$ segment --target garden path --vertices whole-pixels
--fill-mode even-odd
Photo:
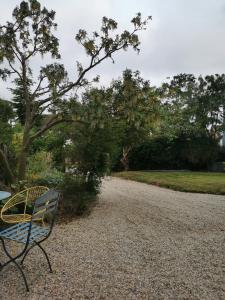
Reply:
[[[51,274],[47,273],[46,265],[39,252],[34,251],[27,259],[26,265],[31,292],[26,294],[22,281],[13,267],[8,268],[7,272],[0,276],[0,299],[6,300],[21,299],[163,299],[225,299],[225,197],[213,195],[184,193],[165,189],[141,183],[115,178],[111,178],[104,181],[100,198],[92,213],[88,217],[76,219],[67,224],[57,224],[51,238],[47,241],[46,248],[51,256],[55,272]]]

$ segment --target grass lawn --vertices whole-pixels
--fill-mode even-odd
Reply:
[[[131,171],[127,172],[122,172],[114,173],[113,176],[132,180],[164,187],[179,191],[194,192],[216,194],[221,194],[225,195],[225,173],[196,172],[184,172],[180,171],[172,172],[164,172],[156,171],[158,172],[144,171]]]

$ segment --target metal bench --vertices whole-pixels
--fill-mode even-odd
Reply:
[[[54,223],[59,199],[60,197],[60,193],[54,190],[50,190],[35,200],[31,221],[27,222],[18,223],[0,232],[0,238],[5,253],[9,259],[4,264],[0,264],[0,271],[2,271],[4,267],[11,263],[14,263],[20,272],[23,278],[27,291],[29,291],[27,280],[23,269],[22,268],[23,263],[26,257],[29,252],[33,247],[37,246],[41,249],[45,256],[51,273],[52,272],[52,268],[47,254],[41,244],[44,241],[50,236]],[[11,255],[5,244],[5,240],[11,240],[20,243],[24,245],[23,250],[19,254],[14,257]],[[44,222],[40,222],[41,219]]]

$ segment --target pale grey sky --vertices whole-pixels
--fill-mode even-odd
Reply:
[[[58,24],[58,30],[56,34],[60,40],[60,48],[62,56],[62,61],[65,65],[71,77],[75,76],[75,61],[87,62],[87,57],[74,38],[79,28],[92,32],[100,28],[102,16],[112,17],[118,21],[120,30],[131,27],[130,20],[138,11],[144,16],[152,15],[153,19],[149,24],[148,29],[140,34],[141,46],[141,51],[139,55],[131,51],[115,54],[115,65],[109,61],[105,62],[92,71],[92,76],[99,73],[101,85],[108,85],[113,78],[117,78],[126,67],[135,70],[140,70],[143,77],[150,80],[154,84],[158,84],[168,77],[179,73],[210,74],[225,72],[225,0],[81,0],[40,0],[40,2],[48,8],[56,11],[56,20]],[[13,0],[0,0],[0,25],[7,20],[11,20],[11,13],[13,9],[21,1]],[[0,82],[0,97],[10,98],[10,92],[6,89],[10,86],[10,82]],[[32,64],[35,70],[38,71],[41,61],[35,59]]]

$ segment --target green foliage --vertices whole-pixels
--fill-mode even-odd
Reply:
[[[208,169],[212,162],[216,161],[219,154],[220,148],[216,142],[210,138],[206,137],[187,137],[183,136],[178,138],[170,139],[172,138],[160,137],[152,138],[148,140],[134,148],[130,155],[130,165],[131,169],[136,170],[155,170],[159,169],[163,170],[176,169],[186,169],[197,170]]]
[[[63,173],[54,168],[54,162],[53,164],[52,154],[49,152],[44,151],[40,151],[30,156],[28,162],[28,166],[27,179],[30,184],[39,185],[44,185],[50,187],[56,187],[60,185],[62,183],[63,179]]]
[[[72,132],[71,130],[71,135],[72,145],[67,146],[67,155],[70,159],[70,163],[78,170],[84,174],[90,173],[101,177],[109,173],[113,164],[114,164],[119,152],[119,147],[116,140],[115,132],[112,126],[108,125],[107,127],[101,128],[97,127],[93,128],[87,125],[82,126],[76,126]]]
[[[53,169],[43,171],[39,173],[38,174],[38,175],[31,178],[30,179],[31,184],[36,185],[46,186],[50,188],[58,188],[62,183],[64,179],[64,173],[61,172],[54,168],[51,168]]]
[[[21,124],[24,125],[23,131],[22,146],[20,150],[18,162],[18,179],[24,179],[26,175],[27,158],[31,152],[30,149],[35,139],[41,137],[44,133],[60,123],[71,122],[79,122],[79,116],[70,109],[75,107],[79,108],[78,101],[67,96],[72,90],[91,84],[86,77],[86,73],[108,58],[112,59],[113,54],[121,50],[127,50],[129,47],[138,52],[140,44],[138,32],[145,29],[149,18],[143,21],[140,12],[131,20],[133,30],[130,32],[125,30],[120,34],[114,34],[117,27],[117,22],[109,18],[102,17],[102,25],[99,32],[94,32],[90,37],[85,30],[80,29],[76,36],[76,40],[84,49],[90,60],[90,62],[85,69],[79,61],[77,63],[77,76],[71,81],[63,64],[57,62],[60,58],[58,38],[54,35],[54,31],[57,27],[55,20],[55,12],[42,6],[40,2],[36,0],[23,0],[12,12],[12,20],[0,26],[0,64],[4,64],[4,68],[0,68],[0,78],[6,80],[10,75],[14,74],[14,79],[13,83],[16,85],[12,90],[14,97],[14,104]],[[31,67],[31,58],[43,56],[47,55],[53,59],[49,64],[42,66],[38,75],[36,76]],[[49,118],[43,116],[46,112],[50,113]],[[92,80],[98,81],[98,76]]]
[[[3,181],[5,185],[6,184],[10,184],[14,179],[15,172],[16,171],[11,168],[16,165],[16,160],[14,154],[12,145],[13,133],[13,129],[12,122],[14,115],[11,103],[7,101],[0,99],[0,181]]]
[[[157,91],[162,103],[159,110],[160,116],[156,125],[152,132],[152,138],[137,146],[130,156],[131,164],[131,168],[138,169],[177,169],[181,168],[194,169],[207,169],[211,164],[217,160],[220,149],[218,144],[224,130],[225,84],[225,75],[212,75],[204,77],[200,76],[197,78],[190,74],[180,74],[175,76],[167,83],[162,85]]]
[[[97,195],[99,192],[100,185],[100,181],[98,177],[94,176],[85,176],[81,174],[79,175],[66,175],[62,184],[61,185],[61,189],[63,193],[63,200],[61,203],[61,208],[65,214],[73,215],[74,214],[81,215],[87,212],[89,207],[91,203],[96,200]]]
[[[85,122],[75,127],[73,133],[69,135],[74,146],[68,147],[72,151],[70,156],[72,161],[77,168],[84,173],[91,172],[100,176],[108,172],[116,163],[122,151],[124,164],[127,164],[128,154],[133,147],[149,136],[152,125],[156,119],[159,103],[154,88],[150,87],[149,82],[144,80],[140,77],[139,72],[133,72],[130,70],[123,71],[123,78],[112,82],[110,88],[106,89],[103,88],[99,89],[93,88],[85,92],[82,97],[81,121],[85,120]]]
[[[0,100],[0,112],[1,110],[0,119],[1,121],[7,123],[11,120],[13,119],[14,115],[11,103],[5,100],[1,99]]]
[[[188,164],[190,169],[198,170],[201,169],[208,169],[210,165],[218,159],[219,148],[217,141],[213,140],[213,139],[206,136],[204,137],[193,137],[189,139],[187,139],[184,143],[183,155],[186,160]]]
[[[140,77],[139,71],[133,72],[128,69],[123,72],[123,78],[113,82],[111,86],[112,90],[112,114],[113,118],[121,130],[122,134],[121,145],[122,151],[121,161],[125,169],[129,169],[129,153],[135,145],[141,142],[149,136],[153,122],[157,119],[159,103],[154,88],[150,86],[149,82]]]
[[[7,22],[7,26],[0,27],[0,47],[2,60],[6,59],[13,62],[17,59],[18,50],[14,51],[14,47],[17,45],[21,52],[24,56],[24,58],[31,56],[35,51],[39,51],[42,55],[46,53],[51,53],[53,57],[59,57],[58,50],[58,41],[56,37],[51,33],[52,28],[54,29],[56,27],[56,23],[54,23],[55,11],[49,11],[44,7],[42,9],[40,3],[36,0],[30,0],[28,1],[22,1],[19,6],[14,9],[12,14],[14,21],[12,22]],[[30,39],[33,37],[35,43]]]
[[[13,104],[12,104],[15,109],[16,113],[16,115],[21,125],[23,125],[25,124],[26,114],[26,105],[24,96],[26,91],[24,90],[25,88],[23,83],[21,79],[20,78],[16,78],[14,81],[15,87],[11,89],[12,95],[13,95],[12,102],[13,100]],[[31,98],[31,95],[30,88],[32,84],[32,80],[31,79],[27,79],[27,83],[26,84],[29,95]]]
[[[146,26],[151,17],[147,17],[147,19],[143,21],[140,12],[130,21],[133,25],[134,29],[132,32],[125,30],[120,34],[113,35],[113,32],[117,29],[118,25],[116,21],[110,18],[104,17],[102,19],[102,24],[100,32],[93,32],[93,36],[88,36],[87,32],[81,28],[76,36],[76,40],[83,46],[86,51],[86,55],[93,57],[93,65],[99,60],[99,56],[102,52],[106,56],[111,57],[113,53],[120,49],[127,50],[130,46],[136,51],[140,51],[139,47],[140,43],[137,33],[140,30],[146,29]],[[82,72],[82,66],[79,66],[79,68]]]
[[[12,145],[13,150],[16,156],[18,157],[20,152],[21,152],[22,145],[23,139],[23,127],[20,123],[16,124],[13,128]]]
[[[162,98],[164,101],[164,109],[162,112],[162,130],[165,134],[173,136],[178,136],[182,134],[208,136],[217,141],[221,138],[221,135],[224,130],[224,112],[223,112],[225,105],[225,74],[217,75],[219,74],[205,76],[205,77],[200,76],[197,78],[190,74],[179,74],[181,75],[174,76],[169,83],[162,85]]]
[[[52,160],[52,156],[51,153],[44,151],[39,151],[41,152],[37,152],[33,155],[29,157],[28,166],[28,176],[32,176],[32,174],[36,175],[43,171],[51,169],[53,164]]]
[[[13,131],[12,129],[12,125],[10,123],[11,120],[13,119],[14,115],[12,106],[10,102],[0,99],[0,129],[1,127],[0,134],[0,144],[5,144],[9,145],[11,143]]]
[[[116,121],[121,123],[124,128],[124,145],[134,145],[138,143],[142,138],[142,136],[148,134],[152,123],[156,119],[158,106],[159,104],[154,88],[150,86],[149,82],[140,77],[139,71],[133,72],[127,68],[123,73],[123,78],[112,82],[112,109],[113,115]]]
[[[59,125],[55,127],[48,131],[44,137],[37,139],[34,143],[36,146],[38,141],[43,143],[42,148],[47,149],[45,150],[51,152],[53,160],[54,166],[55,167],[60,170],[65,172],[65,149],[66,143],[69,137],[69,133],[71,127],[66,124],[59,124]]]
[[[223,162],[225,162],[225,146],[221,147],[220,147],[218,155],[218,161]]]

